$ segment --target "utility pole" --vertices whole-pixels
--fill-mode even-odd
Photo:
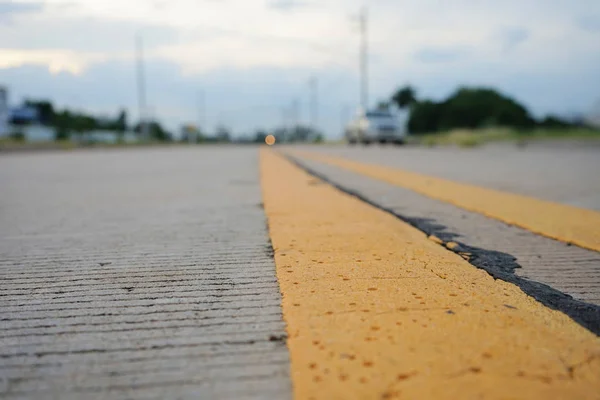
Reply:
[[[143,43],[141,35],[139,33],[136,37],[136,47],[137,69],[138,97],[138,102],[140,126],[140,132],[143,140],[148,140],[148,125],[146,119],[146,99],[145,76],[144,72],[143,49]]]
[[[291,105],[291,109],[292,129],[295,131],[297,129],[299,122],[299,103],[298,99],[294,98]]]
[[[310,106],[310,120],[311,128],[316,132],[318,129],[318,82],[317,78],[313,76],[309,81],[310,93],[310,100],[309,98]]]
[[[282,128],[284,131],[287,130],[288,122],[288,111],[286,107],[284,106],[282,106],[280,110],[281,116],[281,122]]]
[[[367,38],[368,28],[368,19],[367,8],[363,7],[359,16],[360,34],[360,54],[359,58],[360,74],[360,102],[363,112],[366,112],[368,107],[368,60],[368,42]]]
[[[344,136],[345,134],[345,130],[350,118],[350,106],[347,104],[342,104],[340,110],[340,117],[341,131]]]
[[[205,98],[203,90],[199,90],[197,97],[198,119],[196,133],[189,132],[188,137],[188,142],[193,143],[197,142],[200,134],[205,127]]]
[[[204,128],[206,124],[206,111],[205,94],[204,90],[200,90],[198,94],[198,119],[199,129]]]

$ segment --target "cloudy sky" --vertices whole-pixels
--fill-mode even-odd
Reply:
[[[9,86],[12,105],[26,97],[52,99],[56,104],[107,115],[115,114],[120,107],[127,107],[132,119],[138,119],[135,72],[135,36],[139,33],[144,41],[148,101],[154,113],[172,129],[183,123],[204,120],[210,129],[221,122],[238,133],[248,133],[259,127],[270,128],[285,121],[296,98],[300,120],[308,120],[309,78],[314,75],[319,81],[319,125],[332,137],[340,134],[340,122],[358,104],[358,34],[355,18],[363,4],[369,11],[370,75],[370,103],[389,97],[395,88],[410,82],[422,97],[442,98],[461,85],[489,85],[517,98],[538,115],[550,112],[564,114],[588,111],[600,97],[600,5],[597,0],[283,0],[84,0],[0,1],[0,85]],[[205,113],[198,111],[203,96]]]

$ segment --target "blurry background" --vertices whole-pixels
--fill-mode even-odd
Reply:
[[[368,39],[367,107],[403,106],[398,112],[413,133],[493,126],[542,127],[595,125],[600,120],[600,5],[597,0],[519,0],[491,1],[378,0],[368,1],[338,0],[77,0],[17,1],[0,1],[0,106],[1,134],[16,137],[26,132],[29,140],[75,139],[135,141],[141,132],[157,139],[250,140],[286,127],[300,127],[297,137],[315,140],[341,138],[343,124],[353,116],[361,104],[360,67],[361,37]],[[436,119],[444,100],[451,100],[455,107],[474,110],[473,104],[488,104],[487,108],[449,121]],[[140,119],[149,122],[140,128]]]

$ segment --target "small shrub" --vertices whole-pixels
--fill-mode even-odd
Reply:
[[[433,147],[437,145],[437,141],[435,137],[424,137],[422,141],[423,145],[427,146],[428,147]]]
[[[476,137],[472,136],[468,136],[466,137],[460,138],[457,142],[458,146],[462,148],[470,148],[478,146],[480,143],[478,139]]]

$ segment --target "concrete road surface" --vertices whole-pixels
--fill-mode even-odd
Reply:
[[[205,146],[155,149],[92,150],[0,155],[0,394],[2,398],[64,399],[261,398],[458,398],[463,397],[594,398],[600,383],[600,229],[593,228],[600,215],[599,149],[539,147],[522,150],[500,147],[467,150],[443,149],[319,146],[274,148]],[[486,194],[490,210],[468,209],[469,196],[458,197],[458,204],[427,190],[436,188],[436,178],[446,179],[439,190],[453,192],[454,182],[497,190]],[[516,212],[512,225],[501,221],[505,198],[528,212]],[[383,175],[371,174],[368,164],[389,167]],[[425,174],[403,182],[404,170]],[[335,157],[353,161],[352,167],[330,161]]]
[[[435,148],[378,146],[328,146],[310,147],[311,150],[333,155],[347,157],[353,160],[389,166],[448,179],[516,193],[575,206],[600,210],[600,146],[581,143],[564,146],[546,144],[542,143],[532,143],[523,149],[512,145],[491,145],[476,149],[466,149],[446,147]]]
[[[208,151],[189,149],[94,151],[4,156],[0,160],[0,276],[3,282],[0,297],[0,392],[3,398],[258,398],[287,398],[290,391],[288,359],[278,288],[260,193],[257,150],[253,149],[212,149]]]

